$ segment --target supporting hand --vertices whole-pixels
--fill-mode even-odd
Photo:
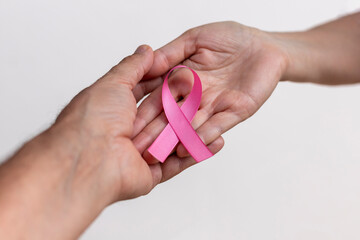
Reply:
[[[277,41],[270,34],[232,22],[222,22],[202,26],[189,30],[176,39],[155,52],[154,64],[148,74],[149,77],[157,76],[165,73],[173,66],[181,63],[190,67],[197,71],[202,81],[203,87],[203,95],[200,108],[193,121],[192,125],[204,142],[210,145],[210,149],[217,149],[222,147],[223,141],[220,135],[240,122],[246,119],[256,112],[269,97],[286,69],[287,63],[286,53],[278,46]],[[135,124],[134,135],[134,143],[139,146],[139,151],[144,151],[149,144],[155,139],[167,123],[165,116],[161,112],[161,87],[158,87],[145,99],[139,108]],[[180,70],[171,76],[169,83],[173,96],[182,103],[181,99],[185,98],[191,89],[192,77],[190,72]],[[189,156],[184,147],[180,144],[177,149],[177,156],[182,157]],[[156,162],[146,151],[143,156],[151,163]]]

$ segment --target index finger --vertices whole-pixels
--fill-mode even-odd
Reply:
[[[154,53],[154,61],[152,66],[148,73],[146,74],[146,78],[151,78],[165,74],[168,71],[173,67],[177,65],[185,60],[195,53],[197,48],[196,45],[196,39],[199,31],[195,28],[189,30],[185,32],[177,38],[164,46],[158,49]]]

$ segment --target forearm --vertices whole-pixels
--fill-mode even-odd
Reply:
[[[76,131],[58,126],[54,126],[26,144],[9,160],[0,167],[0,238],[13,239],[75,239],[101,211],[107,203],[91,201],[91,195],[87,194],[85,188],[78,185],[89,184],[86,174],[78,173],[76,165],[79,164],[79,159],[82,149],[81,142]],[[81,181],[74,176],[78,174],[82,177]]]
[[[356,13],[316,27],[304,32],[284,33],[274,33],[272,34],[285,51],[288,58],[288,66],[281,80],[286,80],[298,82],[309,82],[332,85],[337,84],[348,84],[360,82],[360,13]]]

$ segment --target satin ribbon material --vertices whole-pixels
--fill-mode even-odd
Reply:
[[[187,66],[180,65],[171,69],[165,77],[162,89],[162,102],[164,111],[169,123],[148,149],[149,153],[161,162],[164,162],[177,144],[180,141],[193,158],[198,162],[205,160],[213,155],[194,130],[191,125],[191,123],[200,105],[202,91],[202,87],[200,79],[196,72]],[[194,79],[193,87],[184,104],[179,108],[170,91],[168,83],[168,78],[171,72],[179,68],[187,68],[193,73]]]

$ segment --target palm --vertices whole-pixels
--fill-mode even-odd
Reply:
[[[161,78],[144,81],[140,81],[145,73],[149,71],[153,62],[153,52],[148,46],[146,53],[133,55],[126,58],[90,87],[78,94],[62,112],[57,119],[57,124],[64,124],[73,123],[81,136],[81,140],[85,142],[88,147],[83,152],[74,166],[74,171],[80,171],[90,176],[94,176],[90,185],[100,191],[95,195],[100,196],[110,195],[112,201],[131,198],[148,193],[155,185],[172,177],[193,164],[192,159],[188,158],[181,159],[175,156],[170,157],[165,164],[156,164],[149,166],[138,151],[138,147],[131,140],[136,112],[136,102],[161,84]]]
[[[236,23],[226,22],[207,25],[190,30],[172,42],[155,52],[155,62],[150,74],[157,74],[167,72],[171,66],[182,63],[196,70],[203,82],[203,95],[200,108],[192,124],[206,144],[218,144],[220,135],[256,112],[271,94],[280,78],[284,65],[282,53],[272,45],[270,39],[267,39],[265,34],[261,35],[257,30],[248,28]],[[161,111],[161,95],[160,86],[143,103],[139,108],[135,130],[136,135],[134,142],[144,142],[144,139],[154,139],[166,124],[166,120],[163,114],[157,116]],[[170,77],[170,87],[175,98],[180,100],[188,94],[191,88],[192,76],[185,70],[179,70]],[[186,150],[180,144],[177,150],[178,156],[187,156]],[[145,153],[145,157],[149,160],[149,156]]]
[[[109,81],[108,78],[113,74],[111,71],[101,79],[92,88],[94,97],[92,106],[96,106],[91,109],[92,120],[91,124],[104,127],[100,132],[106,132],[106,135],[110,140],[108,155],[103,157],[107,159],[106,163],[104,167],[111,182],[115,183],[116,187],[120,189],[114,192],[121,192],[121,196],[115,197],[116,201],[125,198],[131,198],[146,194],[159,183],[168,180],[194,163],[190,157],[180,159],[178,156],[171,156],[165,164],[155,164],[149,165],[143,158],[130,138],[133,131],[133,126],[137,111],[136,107],[136,103],[160,83],[159,79],[154,79],[147,81],[142,81],[133,87],[118,81]],[[146,89],[146,91],[141,90]]]

